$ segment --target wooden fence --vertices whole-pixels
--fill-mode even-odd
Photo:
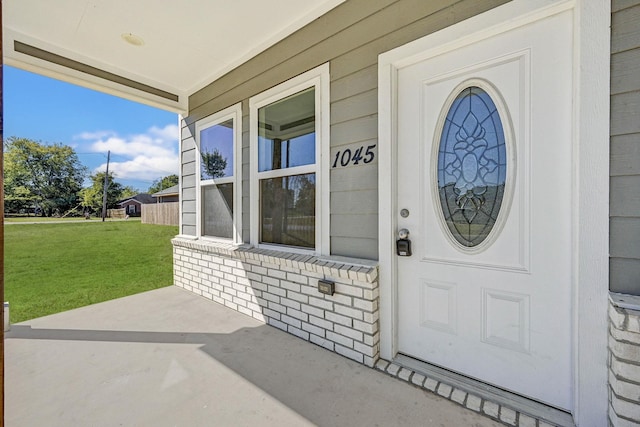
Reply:
[[[107,218],[120,219],[124,219],[126,216],[126,210],[124,209],[108,209],[107,212]],[[97,216],[101,217],[101,213],[99,212],[98,211]]]
[[[173,202],[169,203],[143,204],[141,208],[141,222],[149,224],[170,225],[179,225],[179,202]]]

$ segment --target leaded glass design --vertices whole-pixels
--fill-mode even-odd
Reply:
[[[454,239],[463,246],[470,248],[480,245],[487,237],[495,225],[503,200],[507,171],[507,157],[504,128],[496,106],[490,95],[480,87],[471,86],[462,90],[454,100],[446,114],[439,143],[437,163],[437,176],[440,203],[446,225]]]

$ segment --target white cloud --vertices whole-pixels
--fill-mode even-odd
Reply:
[[[116,177],[123,180],[133,180],[152,181],[168,174],[177,174],[179,169],[178,142],[178,125],[173,124],[163,127],[151,127],[146,133],[124,136],[111,131],[86,132],[78,135],[74,138],[89,142],[89,151],[106,154],[109,150],[112,155],[109,165],[109,170],[114,172]],[[93,172],[104,171],[106,167],[106,162],[95,168]]]
[[[84,132],[78,135],[74,135],[74,139],[87,140],[91,140],[104,138],[110,136],[115,135],[116,133],[112,131],[99,131],[95,132]]]

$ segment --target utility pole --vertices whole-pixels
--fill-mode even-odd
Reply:
[[[105,219],[107,211],[107,201],[108,179],[109,169],[110,155],[110,151],[109,149],[108,153],[106,169],[105,177],[104,181],[103,198],[102,219],[104,223]]]

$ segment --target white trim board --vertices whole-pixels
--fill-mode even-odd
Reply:
[[[574,73],[573,152],[573,237],[574,255],[572,279],[573,311],[573,415],[576,425],[606,425],[608,403],[606,362],[607,356],[608,256],[609,109],[610,3],[598,0],[515,0],[494,9],[380,55],[378,68],[379,118],[379,170],[389,171],[379,176],[380,329],[381,337],[381,357],[391,361],[396,354],[396,298],[395,285],[396,257],[394,252],[397,208],[394,193],[396,187],[397,159],[395,118],[397,102],[396,93],[398,70],[427,58],[566,10],[573,10],[575,28],[573,65]]]

